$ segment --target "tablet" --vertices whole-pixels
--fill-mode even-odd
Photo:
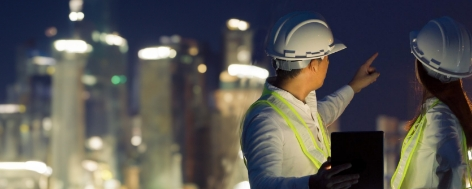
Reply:
[[[338,175],[358,173],[360,175],[359,182],[351,187],[351,189],[384,189],[384,131],[370,131],[368,132],[333,132],[331,135],[331,163],[333,167],[337,165],[348,163],[352,164],[351,168],[340,173]]]

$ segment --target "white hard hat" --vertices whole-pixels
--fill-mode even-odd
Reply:
[[[410,33],[410,44],[411,50],[414,55],[424,66],[428,72],[428,74],[444,82],[452,81],[472,75],[471,44],[472,46],[471,36],[470,32],[461,24],[448,17],[443,17],[431,20],[419,31],[414,31]]]
[[[277,21],[269,35],[267,43],[266,53],[275,59],[282,60],[278,66],[281,69],[290,71],[292,69],[300,69],[306,67],[312,59],[318,59],[346,48],[346,46],[334,38],[331,31],[324,18],[318,13],[306,11],[298,11],[286,15]]]

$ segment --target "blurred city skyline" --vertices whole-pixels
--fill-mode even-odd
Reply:
[[[319,12],[326,18],[336,37],[346,44],[347,49],[330,57],[331,63],[325,84],[318,92],[320,98],[348,83],[356,69],[374,52],[379,52],[379,56],[373,64],[382,75],[377,82],[357,95],[341,118],[342,121],[356,124],[351,126],[343,125],[344,130],[371,130],[375,128],[375,118],[378,113],[392,115],[408,120],[415,110],[415,101],[410,99],[412,84],[415,80],[413,73],[413,57],[410,53],[408,41],[408,33],[413,30],[419,30],[429,19],[448,15],[472,29],[472,23],[467,20],[471,17],[472,2],[456,0],[452,1],[428,2],[401,0],[374,1],[368,0],[343,2],[339,1],[304,0],[218,1],[214,0],[203,2],[181,0],[173,1],[150,1],[130,2],[122,0],[116,0],[112,3],[110,21],[112,29],[128,40],[129,50],[127,72],[131,79],[135,71],[138,60],[137,53],[140,49],[160,43],[160,36],[180,35],[185,38],[193,38],[211,50],[216,61],[221,61],[223,49],[221,32],[226,26],[226,21],[232,17],[248,21],[257,38],[254,45],[254,58],[264,56],[264,41],[268,28],[281,16],[294,10],[310,10]],[[0,25],[5,26],[0,36],[2,40],[0,57],[3,61],[3,67],[0,71],[0,100],[6,101],[6,87],[15,81],[15,47],[30,39],[45,39],[45,29],[56,26],[58,36],[68,36],[72,26],[68,17],[69,13],[67,1],[7,1],[1,9]],[[86,20],[97,15],[84,15]],[[217,80],[217,75],[210,79]]]
[[[471,29],[472,1],[425,2],[402,0],[326,1],[310,0],[210,1],[204,2],[184,0],[167,1],[83,0],[55,1],[31,1],[21,0],[5,2],[6,6],[0,6],[0,25],[5,27],[0,32],[0,58],[3,62],[0,72],[0,170],[16,167],[39,173],[38,184],[53,183],[59,189],[61,185],[87,188],[116,188],[120,186],[131,188],[158,188],[164,186],[213,189],[228,188],[247,189],[247,173],[241,158],[238,135],[239,123],[247,108],[260,96],[265,78],[275,73],[264,51],[265,37],[272,24],[283,15],[295,10],[309,10],[321,13],[326,19],[336,38],[346,45],[347,49],[330,56],[330,65],[324,86],[316,92],[319,99],[347,84],[360,65],[375,52],[380,52],[373,65],[382,74],[376,82],[356,95],[344,113],[329,131],[386,130],[386,182],[390,177],[398,155],[399,143],[404,134],[403,126],[416,110],[419,95],[414,75],[414,58],[410,53],[408,33],[420,29],[429,19],[449,15]],[[468,79],[463,82],[465,90],[472,92],[472,81]],[[0,176],[0,188],[9,184]]]

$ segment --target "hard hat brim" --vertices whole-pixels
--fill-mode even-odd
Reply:
[[[333,45],[334,45],[333,49],[331,49],[327,55],[328,55],[338,52],[347,48],[341,41],[335,38],[334,39]]]
[[[333,45],[332,49],[321,55],[312,57],[287,57],[279,55],[277,55],[278,53],[271,52],[268,50],[266,51],[267,55],[272,57],[275,58],[285,60],[308,60],[320,58],[326,56],[340,51],[346,48],[347,48],[342,42],[337,39],[334,39],[334,42],[331,44]]]
[[[472,74],[471,72],[459,73],[452,72],[441,68],[436,68],[430,65],[429,63],[430,61],[425,58],[422,54],[421,49],[418,49],[417,39],[419,32],[420,31],[413,31],[411,32],[410,33],[410,46],[411,52],[423,65],[432,70],[443,75],[451,77],[459,78],[463,78],[471,76]]]

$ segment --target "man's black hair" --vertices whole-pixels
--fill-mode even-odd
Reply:
[[[276,72],[276,76],[278,81],[285,81],[289,79],[293,79],[294,78],[300,74],[302,69],[293,69],[290,71],[286,71],[281,69],[277,69]],[[272,64],[275,69],[276,67],[276,60],[272,60]]]
[[[285,81],[289,79],[292,79],[296,77],[300,74],[302,69],[293,69],[290,71],[286,71],[281,69],[277,69],[276,71],[276,75],[277,81],[281,82]],[[275,69],[277,67],[276,65],[276,61],[274,58],[272,61],[272,65]]]

